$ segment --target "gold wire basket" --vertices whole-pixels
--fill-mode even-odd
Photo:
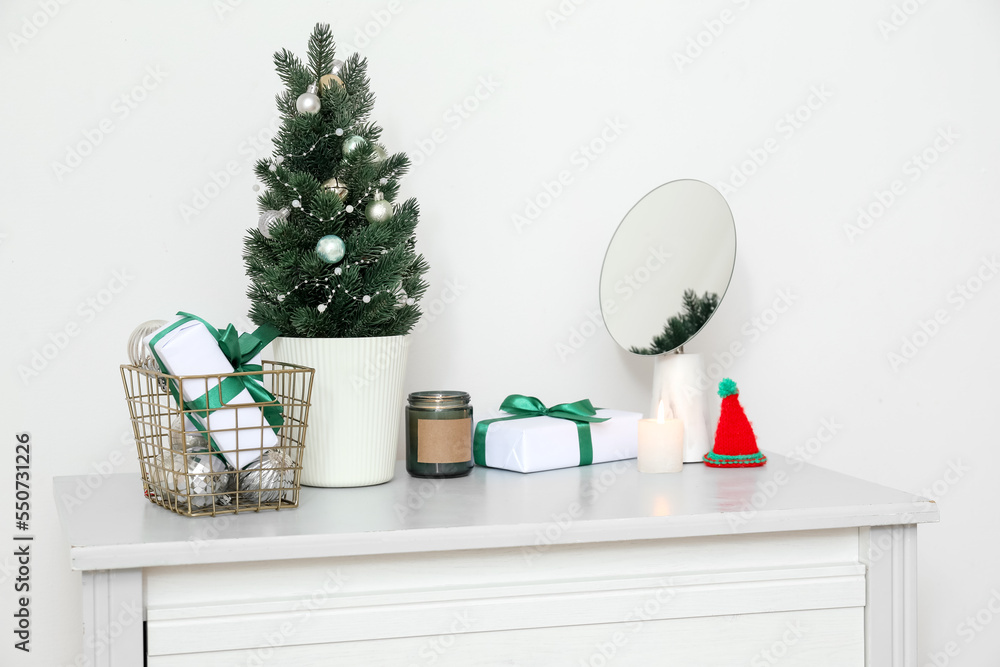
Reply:
[[[263,360],[261,371],[215,375],[174,376],[132,365],[121,365],[121,373],[134,431],[145,494],[151,502],[185,516],[211,516],[249,511],[293,508],[298,506],[301,470],[314,370],[298,365]],[[225,378],[255,375],[281,407],[282,425],[274,427],[264,419],[262,408],[273,404],[245,403],[235,406],[221,405]],[[217,409],[200,411],[179,406],[170,391],[171,384],[179,396],[204,396],[210,400],[217,397]],[[192,430],[195,414],[203,416],[203,430]],[[274,431],[276,438],[269,436],[267,430]]]

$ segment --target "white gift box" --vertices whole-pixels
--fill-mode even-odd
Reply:
[[[575,421],[545,416],[535,416],[515,419],[498,420],[488,424],[485,439],[485,466],[525,473],[579,466],[581,457],[578,426]],[[605,422],[589,423],[592,443],[594,464],[637,457],[638,444],[638,422],[642,417],[641,413],[599,408],[595,416],[609,419]]]
[[[243,389],[223,407],[209,412],[207,418],[199,413],[188,413],[203,428],[210,431],[211,438],[217,450],[226,458],[230,465],[237,469],[260,456],[261,450],[277,445],[277,436],[265,419],[262,411],[249,391]],[[156,339],[151,348],[165,373],[177,376],[233,374],[234,368],[221,349],[218,342],[201,321],[193,318],[179,316],[143,340],[147,346]],[[181,382],[185,409],[191,409],[190,403],[210,392],[218,392],[219,379],[210,377],[205,379],[185,380]],[[250,363],[260,364],[258,355]],[[240,458],[240,450],[247,452]],[[173,387],[176,396],[178,389]]]

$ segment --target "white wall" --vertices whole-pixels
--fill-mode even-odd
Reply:
[[[701,2],[414,2],[163,2],[15,0],[0,5],[0,146],[2,330],[1,436],[6,443],[0,506],[12,502],[13,433],[24,428],[34,435],[34,653],[18,664],[69,665],[80,651],[79,577],[68,570],[68,546],[58,528],[50,478],[103,469],[137,472],[118,372],[129,332],[139,322],[185,309],[223,325],[247,312],[240,236],[256,222],[251,137],[267,140],[277,82],[270,55],[283,46],[303,54],[314,22],[329,21],[347,54],[356,48],[367,57],[387,147],[408,152],[416,165],[403,186],[423,207],[418,244],[432,266],[429,300],[450,298],[413,338],[407,389],[454,387],[470,391],[481,414],[515,391],[557,402],[588,396],[600,405],[646,409],[652,364],[621,351],[591,323],[603,250],[622,216],[638,198],[663,181],[686,177],[722,184],[754,153],[767,160],[726,192],[739,228],[735,279],[718,315],[691,350],[716,355],[738,340],[746,352],[725,362],[765,448],[783,454],[804,446],[829,419],[838,425],[834,437],[811,455],[815,463],[883,484],[938,497],[943,521],[920,529],[920,664],[953,641],[959,651],[949,664],[979,667],[1000,653],[1000,620],[975,632],[962,627],[1000,587],[997,528],[989,480],[1000,464],[994,416],[999,280],[976,281],[1000,246],[996,224],[1000,45],[1000,5],[981,1]],[[569,184],[530,224],[517,230],[512,220],[564,170]],[[79,329],[37,375],[22,379],[17,370],[70,324]],[[898,179],[896,200],[864,231],[850,239],[844,229]],[[0,548],[0,617],[13,612],[10,548]],[[102,125],[111,131],[67,174],[53,169]],[[923,344],[913,358],[894,368],[889,358],[908,336]],[[477,92],[484,98],[466,119],[448,111]],[[613,140],[591,161],[578,151],[604,134]],[[215,196],[187,222],[180,207],[193,206],[196,191]],[[937,313],[947,320],[927,339],[919,326]],[[706,44],[690,63],[677,63],[693,39]],[[937,160],[921,172],[910,160],[925,151]],[[211,179],[231,164],[237,172],[217,189]],[[117,272],[127,275],[123,291],[106,293]],[[953,290],[962,283],[979,289],[969,301]],[[771,305],[784,294],[793,298],[776,318]],[[0,663],[15,655],[7,633]],[[808,118],[794,128],[784,118],[797,112]]]

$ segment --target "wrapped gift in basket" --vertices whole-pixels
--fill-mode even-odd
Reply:
[[[260,359],[260,351],[278,333],[265,327],[240,335],[231,325],[221,332],[197,316],[179,312],[177,317],[143,337],[140,343],[129,343],[133,363],[120,368],[131,417],[146,495],[153,503],[188,517],[297,507],[301,468],[314,370],[310,368]]]

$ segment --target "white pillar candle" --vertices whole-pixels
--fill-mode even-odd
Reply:
[[[683,467],[684,439],[684,425],[680,419],[665,418],[663,401],[659,403],[657,419],[643,419],[638,422],[638,470],[643,473],[671,473],[680,472]]]

